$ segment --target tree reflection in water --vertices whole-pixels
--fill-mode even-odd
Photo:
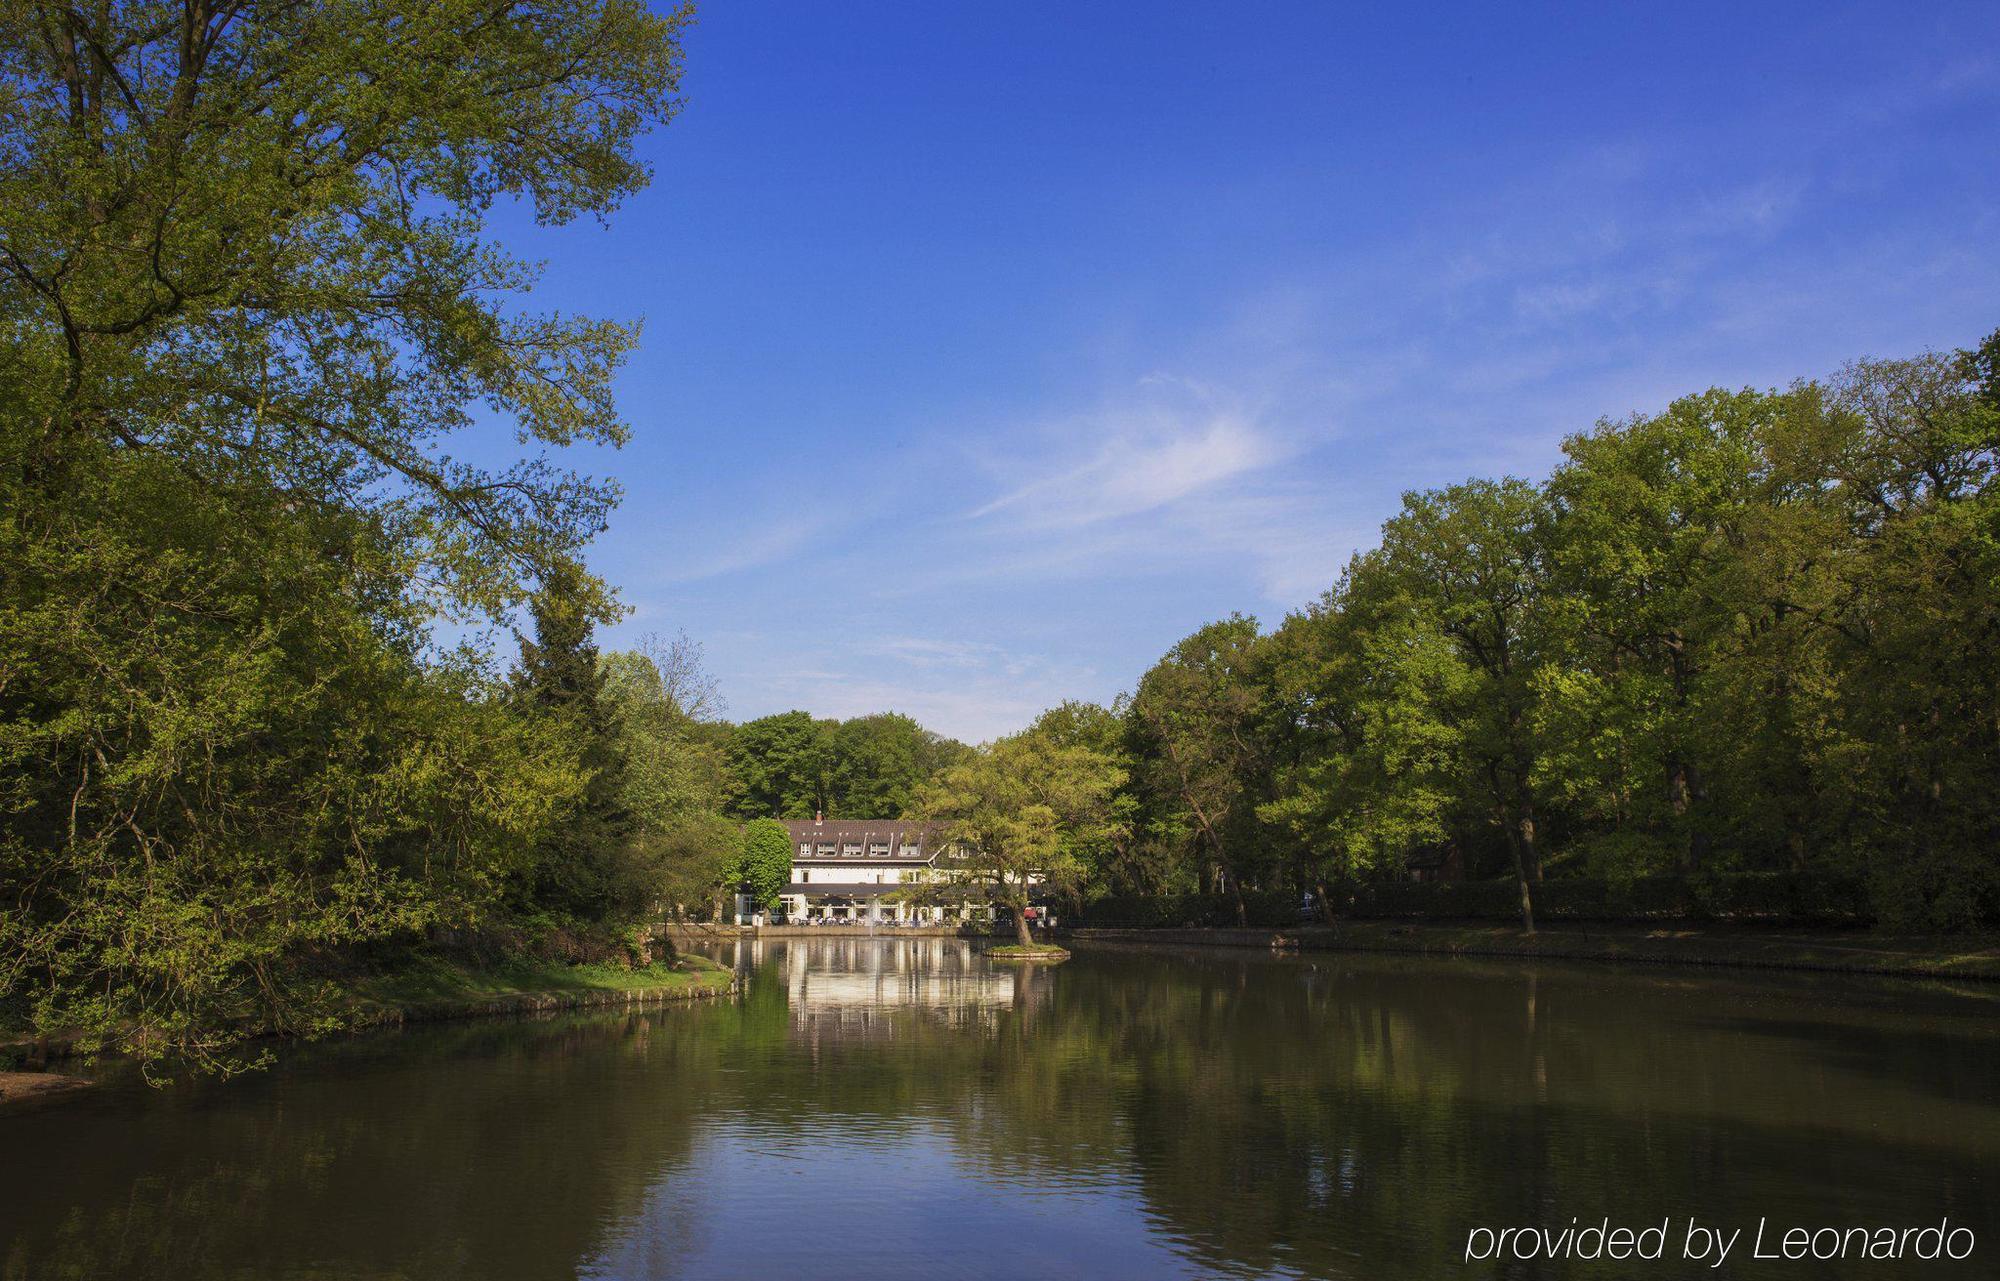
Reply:
[[[1992,997],[1915,988],[1416,960],[1094,949],[1059,968],[992,966],[958,939],[776,941],[743,949],[751,984],[740,1002],[634,1014],[442,1026],[303,1050],[266,1078],[158,1093],[114,1090],[80,1106],[0,1119],[0,1277],[462,1277],[816,1275],[1090,1275],[1315,1275],[1428,1278],[1456,1265],[1469,1226],[1699,1218],[1726,1225],[1962,1222],[2000,1248],[1989,1175],[2000,1159],[2000,1094]]]

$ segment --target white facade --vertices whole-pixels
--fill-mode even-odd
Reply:
[[[792,878],[781,900],[787,921],[805,923],[951,924],[991,918],[991,909],[980,895],[942,896],[933,888],[945,883],[921,824],[898,820],[815,820],[788,821],[793,850]]]

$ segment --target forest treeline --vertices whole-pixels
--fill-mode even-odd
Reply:
[[[1240,615],[1205,626],[1174,646],[1113,709],[1073,705],[1053,717],[1065,734],[1085,736],[1125,775],[1126,837],[1097,851],[1079,877],[1085,895],[1226,895],[1240,916],[1246,891],[1310,891],[1407,874],[1413,865],[1514,880],[1525,920],[1543,877],[1633,878],[1779,872],[1862,884],[1873,917],[1891,925],[1958,929],[2000,914],[2000,332],[1973,350],[1853,363],[1831,379],[1774,390],[1709,391],[1571,436],[1546,481],[1478,480],[1413,494],[1319,600],[1267,632]]]

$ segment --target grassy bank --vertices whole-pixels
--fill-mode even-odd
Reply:
[[[634,968],[600,964],[571,965],[558,962],[517,959],[476,966],[436,956],[419,957],[389,973],[365,978],[354,985],[353,998],[361,1024],[374,1025],[605,1005],[643,1005],[724,994],[734,989],[733,972],[708,958],[683,954],[673,963]]]
[[[1139,942],[1474,956],[1491,956],[1812,971],[2000,981],[2000,938],[1990,934],[1963,936],[1893,936],[1860,931],[1763,931],[1726,927],[1556,924],[1528,936],[1516,927],[1482,923],[1355,921],[1335,927],[1309,926],[1290,929],[1250,928],[1078,929],[1071,936],[1079,942]]]
[[[733,971],[707,958],[684,954],[673,962],[635,968],[604,964],[573,965],[560,962],[519,958],[476,964],[439,955],[418,955],[380,973],[348,980],[350,1026],[359,1029],[472,1017],[531,1013],[593,1007],[644,1006],[728,994],[736,987]],[[53,1036],[38,1044],[21,1025],[0,1025],[0,1070],[71,1058],[74,1049],[66,1037]],[[9,1089],[0,1089],[0,1107],[10,1094],[22,1098],[34,1082],[14,1079]]]

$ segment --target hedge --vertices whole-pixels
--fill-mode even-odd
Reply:
[[[1217,894],[1190,894],[1149,897],[1116,895],[1085,904],[1078,923],[1085,926],[1123,928],[1226,927],[1238,925],[1234,896]],[[1296,925],[1301,921],[1302,898],[1289,892],[1245,892],[1244,905],[1250,926],[1274,927]]]
[[[1736,921],[1794,925],[1860,925],[1874,920],[1867,887],[1859,878],[1791,873],[1750,873],[1703,877],[1653,876],[1626,879],[1564,878],[1538,882],[1533,893],[1537,921]],[[1338,915],[1358,918],[1512,920],[1519,915],[1519,887],[1512,880],[1436,882],[1387,881],[1350,886],[1333,894]],[[1079,920],[1085,926],[1140,928],[1237,926],[1233,898],[1224,894],[1147,897],[1113,897],[1086,904]],[[1296,894],[1260,892],[1244,895],[1249,925],[1266,927],[1295,925],[1313,918]]]

